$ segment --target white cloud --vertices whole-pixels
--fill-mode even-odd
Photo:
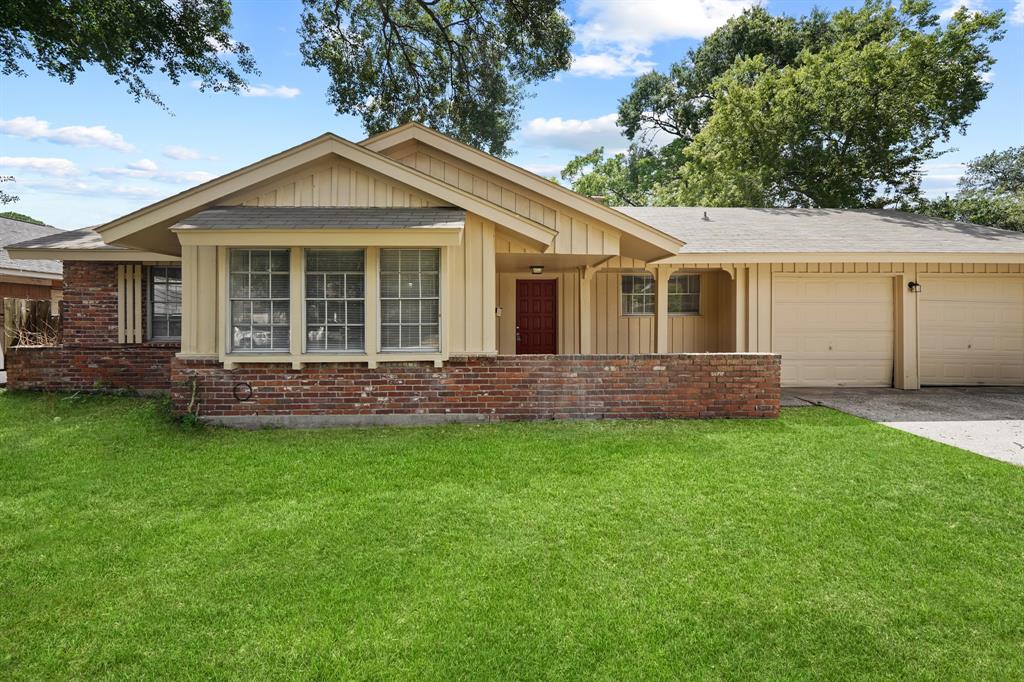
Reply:
[[[134,146],[126,142],[121,134],[112,132],[104,126],[68,126],[57,128],[51,128],[49,122],[30,116],[9,119],[0,119],[0,132],[27,139],[44,139],[55,143],[80,147],[103,147],[124,152],[132,151]]]
[[[604,146],[608,152],[621,151],[629,145],[621,133],[621,129],[616,124],[617,114],[611,113],[595,118],[582,120],[576,119],[563,119],[559,117],[547,118],[535,118],[529,121],[523,129],[522,138],[527,142],[534,145],[560,148],[580,152],[588,152],[599,146]]]
[[[150,198],[165,196],[167,193],[157,188],[152,188],[120,184],[98,183],[73,178],[71,179],[39,179],[19,181],[19,188],[25,188],[36,194],[62,194],[94,198],[113,195],[129,197]]]
[[[180,160],[196,160],[202,158],[202,154],[197,150],[188,147],[176,145],[170,145],[164,147],[162,151],[163,155],[169,158]]]
[[[631,2],[614,2],[607,0],[581,0],[577,12],[578,19],[577,38],[583,52],[574,55],[574,64],[570,73],[581,76],[595,75],[605,77],[636,75],[650,70],[655,65],[648,58],[652,44],[660,41],[684,38],[701,39],[747,8],[759,4],[759,0],[635,0]]]
[[[556,177],[559,175],[565,164],[530,164],[528,163],[523,166],[526,170],[543,177],[548,178],[553,176]]]
[[[242,96],[251,97],[265,97],[291,99],[297,97],[301,91],[297,88],[286,86],[279,86],[260,85],[256,86],[247,86],[241,90]]]
[[[19,157],[1,156],[0,161],[0,169],[10,168],[30,171],[42,174],[63,177],[77,175],[79,171],[73,162],[67,159],[55,157]]]
[[[945,20],[949,20],[962,7],[970,11],[981,11],[983,7],[983,0],[953,0],[949,6],[940,13],[940,19]]]
[[[625,76],[637,76],[652,70],[655,66],[655,62],[641,58],[642,55],[622,53],[615,54],[610,53],[582,55],[574,55],[570,74],[578,76],[595,76],[605,78]]]
[[[102,167],[94,169],[94,174],[106,177],[126,177],[138,179],[144,179],[173,184],[184,184],[191,185],[201,183],[211,179],[216,176],[205,171],[177,171],[161,170],[156,163],[148,159],[141,159],[121,167]]]
[[[1011,23],[1024,24],[1024,0],[1018,0],[1012,11],[1011,11],[1009,19]]]
[[[296,97],[302,93],[300,89],[284,85],[278,86],[273,86],[265,84],[250,86],[245,86],[240,90],[240,94],[245,97],[276,98],[291,99]],[[202,87],[202,82],[197,80],[191,82],[191,86],[197,90]]]

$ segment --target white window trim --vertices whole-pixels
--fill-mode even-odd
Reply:
[[[375,260],[377,285],[376,290],[376,303],[377,315],[376,324],[377,352],[385,356],[391,356],[398,354],[415,353],[438,354],[442,352],[444,343],[443,299],[446,298],[444,272],[445,250],[437,247],[388,247],[377,247],[377,256]],[[380,263],[381,251],[386,249],[405,250],[438,250],[438,345],[438,349],[422,348],[405,349],[401,348],[384,348],[381,342],[382,312],[381,278],[383,273]]]
[[[235,356],[250,356],[254,357],[267,356],[277,358],[290,356],[295,346],[295,331],[293,323],[295,316],[295,249],[279,247],[243,246],[225,247],[226,260],[224,269],[225,289],[225,297],[221,308],[225,317],[225,335],[224,343],[228,355]],[[230,264],[230,255],[232,250],[257,251],[287,251],[289,255],[289,321],[288,325],[289,333],[289,345],[287,349],[233,349],[232,344],[233,325],[231,318],[232,312],[230,286],[231,269]],[[281,299],[267,299],[272,301]]]

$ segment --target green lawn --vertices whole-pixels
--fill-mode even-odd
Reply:
[[[777,421],[547,423],[305,432],[190,429],[169,422],[160,403],[127,399],[0,394],[0,679],[121,678],[596,679],[711,678],[1023,678],[1024,674],[1024,470],[823,409],[790,409]]]

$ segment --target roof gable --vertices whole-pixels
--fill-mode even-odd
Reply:
[[[364,140],[359,144],[374,151],[382,153],[407,145],[414,141],[437,150],[493,175],[499,176],[531,192],[545,197],[553,202],[617,229],[630,237],[647,243],[669,254],[675,254],[685,243],[677,237],[666,233],[643,222],[508,162],[492,156],[417,123],[410,123]]]
[[[182,218],[286,174],[333,157],[344,159],[377,174],[445,203],[463,208],[514,231],[523,239],[546,249],[556,234],[554,230],[389,158],[330,133],[325,133],[319,137],[146,207],[96,228],[106,242],[176,254],[180,245],[168,228]]]

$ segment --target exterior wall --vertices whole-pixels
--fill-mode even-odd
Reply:
[[[656,315],[630,316],[621,315],[621,274],[616,268],[626,268],[642,273],[642,263],[621,259],[609,263],[610,270],[597,272],[592,278],[591,299],[593,308],[591,318],[593,351],[597,353],[652,353],[657,349]],[[729,339],[722,334],[722,321],[727,316],[730,287],[728,274],[721,271],[705,271],[701,274],[701,313],[697,315],[668,315],[668,351],[674,353],[730,351]]]
[[[520,279],[556,279],[557,350],[562,354],[576,354],[582,352],[580,344],[580,327],[579,290],[581,279],[577,270],[557,272],[536,276],[526,273],[498,273],[498,305],[502,311],[502,316],[497,320],[498,334],[498,353],[502,355],[514,355],[516,351],[516,281]]]
[[[426,363],[402,363],[374,370],[349,365],[323,364],[293,370],[282,364],[249,365],[226,371],[218,362],[174,358],[172,365],[172,404],[178,413],[186,412],[194,395],[201,419],[252,426],[275,421],[289,425],[322,425],[344,423],[409,423],[437,421],[633,418],[777,417],[779,409],[779,358],[770,354],[691,354],[687,355],[467,357],[453,360],[440,370]]]
[[[90,261],[65,261],[64,266],[64,299],[61,307],[62,323],[62,344],[54,347],[21,347],[10,350],[5,358],[8,375],[8,386],[13,389],[94,391],[114,389],[168,391],[171,359],[180,346],[175,343],[118,344],[118,263]],[[146,287],[142,287],[141,310],[146,311]],[[143,313],[143,339],[148,332],[145,328],[147,320]]]
[[[495,315],[496,299],[495,224],[473,214],[467,214],[461,240],[456,245],[442,247],[442,325],[444,330],[441,355],[462,354],[493,354],[497,352]],[[223,356],[227,351],[225,343],[227,247],[185,244],[182,249],[183,305],[183,333],[182,354],[194,357]],[[388,356],[375,351],[376,336],[369,328],[374,322],[376,306],[376,271],[367,252],[367,353],[332,357],[330,361],[347,362],[387,361]],[[302,299],[301,258],[293,261],[292,324],[301,326],[305,307]],[[285,354],[288,362],[323,362],[323,355],[303,355],[300,344],[293,340],[294,352]],[[298,237],[294,248],[299,252],[303,246],[331,246],[329,235],[316,235],[317,242],[302,243]],[[386,237],[378,237],[376,242],[347,248],[368,248],[387,247]],[[237,362],[267,361],[266,357],[237,356]]]
[[[328,163],[321,163],[235,195],[219,203],[225,205],[267,206],[410,207],[443,206],[445,203],[339,158]]]
[[[619,253],[619,232],[506,180],[438,150],[414,142],[401,145],[387,152],[392,158],[446,183],[472,193],[529,219],[558,231],[553,246],[545,253],[560,254],[582,254],[615,255]],[[499,253],[525,253],[533,250],[507,238],[498,242]]]

